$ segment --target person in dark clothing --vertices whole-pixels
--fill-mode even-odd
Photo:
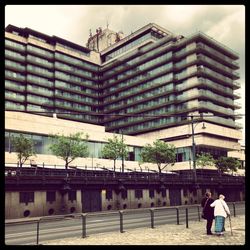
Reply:
[[[209,206],[215,201],[211,198],[211,192],[206,192],[205,197],[202,199],[201,204],[205,218],[207,221],[206,229],[207,231],[207,235],[212,235],[212,234],[211,230],[214,217],[214,208]]]

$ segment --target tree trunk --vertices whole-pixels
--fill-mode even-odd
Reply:
[[[116,159],[114,159],[114,171],[115,173],[116,165]]]
[[[22,165],[21,158],[19,158],[19,167],[22,168]]]
[[[161,174],[161,167],[162,166],[158,165],[159,174]]]

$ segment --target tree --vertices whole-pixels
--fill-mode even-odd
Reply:
[[[142,160],[144,163],[147,162],[153,163],[157,164],[159,172],[159,173],[170,164],[174,165],[176,158],[176,154],[175,152],[176,150],[174,145],[171,145],[159,140],[157,140],[152,144],[154,145],[148,144],[146,144],[142,150],[141,155]],[[161,164],[166,164],[162,167],[161,168]]]
[[[17,155],[20,168],[21,168],[24,163],[30,156],[35,155],[34,145],[32,139],[30,139],[26,137],[22,134],[21,134],[17,137],[12,136],[11,139],[11,143],[13,146],[14,151],[17,152]]]
[[[89,153],[88,148],[86,142],[88,138],[88,134],[87,133],[84,137],[84,134],[80,132],[73,134],[68,135],[70,136],[59,135],[61,134],[51,135],[51,137],[53,141],[52,145],[49,147],[53,154],[62,159],[65,161],[65,168],[68,169],[68,165],[74,160],[79,157],[87,157]]]
[[[197,155],[196,160],[196,165],[201,167],[203,170],[205,166],[213,166],[215,163],[215,161],[213,157],[210,153],[206,153],[202,152],[202,153]]]
[[[225,171],[231,170],[233,175],[233,172],[237,172],[237,169],[241,166],[240,161],[232,157],[224,157],[222,156],[221,158],[220,156],[216,162],[216,166],[220,173],[227,172]]]
[[[112,139],[110,138],[108,139],[108,143],[106,144],[105,145],[101,153],[103,158],[112,159],[114,162],[114,170],[115,172],[116,165],[116,161],[119,157],[120,158],[126,159],[128,155],[128,148],[123,139],[122,138],[118,138],[118,136],[114,135]]]

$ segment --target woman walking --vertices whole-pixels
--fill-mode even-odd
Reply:
[[[216,200],[209,206],[214,207],[215,225],[215,232],[218,236],[223,235],[223,231],[225,231],[224,227],[225,225],[225,217],[226,219],[227,215],[230,215],[230,211],[228,206],[225,201],[224,202],[225,196],[221,194],[220,194],[218,199]]]

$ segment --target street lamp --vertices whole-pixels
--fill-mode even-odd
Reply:
[[[124,144],[123,135],[123,130],[121,130],[122,138],[122,174],[124,171],[124,147],[123,142]]]
[[[197,183],[196,165],[196,150],[194,138],[194,129],[195,129],[194,125],[193,114],[191,117],[192,133],[192,148],[193,164],[194,178],[194,182],[196,187],[198,186]],[[204,122],[203,123],[202,129],[205,129],[206,128]],[[197,122],[196,127],[198,124]]]

